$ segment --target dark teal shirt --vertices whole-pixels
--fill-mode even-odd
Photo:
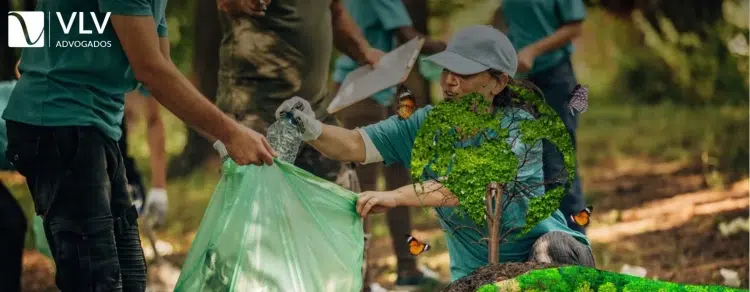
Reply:
[[[19,69],[23,75],[18,81],[2,118],[39,126],[96,126],[112,139],[117,140],[121,137],[120,125],[124,111],[124,95],[137,87],[137,82],[128,60],[112,26],[111,19],[107,22],[106,27],[102,34],[98,33],[89,12],[95,12],[100,22],[105,19],[106,12],[116,15],[154,16],[158,37],[167,37],[167,28],[165,16],[166,0],[92,0],[80,1],[58,0],[38,1],[37,11],[43,11],[49,14],[45,34],[46,39],[45,47],[23,49]],[[74,12],[84,12],[84,28],[93,32],[92,34],[79,34],[78,18],[75,19],[69,34],[64,34],[55,12],[61,12],[65,21]],[[87,41],[111,44],[97,47],[69,47],[56,46],[59,41]]]
[[[481,244],[481,238],[488,236],[487,227],[480,228],[466,216],[460,216],[455,208],[449,207],[436,208],[441,226],[445,233],[450,261],[451,279],[454,281],[468,275],[477,268],[488,265],[488,249],[486,244]],[[433,107],[429,105],[415,111],[409,119],[403,120],[395,116],[363,128],[383,158],[385,164],[399,163],[408,168],[411,164],[411,154],[413,145],[419,129]],[[509,130],[509,136],[506,141],[522,163],[519,163],[517,176],[514,182],[526,186],[534,197],[544,195],[542,161],[542,145],[540,141],[531,146],[521,142],[521,137],[519,121],[533,119],[530,114],[520,109],[504,107],[501,127]],[[501,262],[519,262],[526,261],[534,243],[541,236],[552,231],[559,231],[570,235],[585,245],[589,245],[587,238],[581,233],[569,228],[562,213],[557,209],[551,216],[543,220],[527,234],[517,239],[518,231],[511,232],[509,238],[514,238],[500,245],[499,258]],[[503,214],[503,233],[510,229],[525,226],[525,216],[528,206],[528,198],[524,196],[523,199],[513,200]],[[469,145],[457,145],[457,147],[465,147]],[[481,230],[481,234],[474,230]]]
[[[551,35],[566,23],[581,21],[585,18],[585,8],[582,0],[503,0],[503,14],[508,26],[508,36],[518,52],[525,47]],[[526,74],[531,75],[552,67],[569,58],[573,51],[573,43],[569,43],[562,47],[539,56],[535,59],[533,68]]]

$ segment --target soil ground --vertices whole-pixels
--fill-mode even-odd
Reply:
[[[554,266],[550,265],[530,262],[524,263],[495,264],[483,267],[476,270],[470,275],[454,282],[445,288],[444,292],[453,292],[474,291],[483,285],[497,282],[513,278],[532,270],[549,268]]]

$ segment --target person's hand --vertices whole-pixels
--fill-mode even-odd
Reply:
[[[298,128],[302,136],[302,141],[311,141],[317,139],[322,133],[322,123],[315,118],[315,115],[308,101],[296,96],[283,102],[276,111],[276,115],[277,120],[286,117],[288,113],[292,112],[292,117],[295,121]]]
[[[356,211],[364,218],[370,213],[374,214],[386,212],[391,208],[398,206],[397,193],[393,191],[380,192],[374,191],[369,191],[360,193],[356,204]]]
[[[165,189],[157,188],[152,188],[147,195],[146,200],[144,207],[143,217],[147,218],[157,226],[162,226],[166,223],[166,219],[168,204],[167,193]]]
[[[223,146],[224,152],[237,164],[242,165],[253,164],[259,166],[264,164],[269,165],[273,165],[273,158],[279,155],[272,148],[266,138],[258,132],[241,125],[235,122],[236,128],[231,136],[226,142],[222,141],[215,143],[214,147],[222,153],[217,147]]]
[[[248,14],[252,16],[264,16],[268,5],[272,0],[217,0],[218,10],[224,12],[228,14]]]
[[[536,52],[529,47],[522,49],[518,54],[518,64],[517,73],[525,73],[531,70],[534,64],[534,60],[537,56]]]
[[[373,48],[369,48],[365,51],[364,55],[364,59],[363,61],[365,65],[368,65],[373,68],[377,65],[380,60],[380,59],[385,53],[377,49]]]

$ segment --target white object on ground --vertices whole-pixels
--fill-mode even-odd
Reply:
[[[370,286],[370,291],[373,292],[387,292],[389,291],[377,283],[371,283]]]
[[[174,250],[172,245],[168,242],[167,242],[160,240],[156,240],[156,249],[160,256],[163,256],[172,254]],[[151,248],[147,248],[143,247],[144,256],[145,258],[151,260],[154,256],[153,251]]]
[[[750,228],[750,218],[739,217],[729,222],[721,222],[718,227],[721,234],[726,237],[737,233],[741,231],[749,232]]]
[[[738,272],[736,271],[722,268],[719,272],[724,279],[724,284],[725,286],[734,287],[738,287],[741,285],[741,281],[740,281]]]
[[[163,292],[174,291],[181,272],[179,268],[166,261],[160,261],[149,266],[148,271],[149,277],[148,275],[147,291],[158,292]]]
[[[424,264],[420,264],[418,267],[418,269],[425,277],[435,279],[437,280],[440,277],[438,273],[430,269],[426,266]]]
[[[638,266],[631,266],[627,264],[624,264],[621,269],[619,273],[623,274],[640,277],[644,277],[647,275],[647,271],[645,268]]]

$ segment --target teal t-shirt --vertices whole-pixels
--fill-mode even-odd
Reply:
[[[486,244],[481,244],[481,238],[489,236],[486,227],[480,228],[466,216],[459,216],[459,209],[452,207],[435,207],[441,226],[444,230],[450,259],[451,279],[454,281],[468,275],[476,269],[488,263],[488,248]],[[396,115],[380,122],[363,128],[383,158],[386,165],[398,163],[410,168],[412,146],[419,129],[433,107],[429,105],[415,111],[409,119],[401,120]],[[542,162],[542,145],[540,141],[532,145],[526,145],[521,142],[518,121],[534,119],[529,113],[517,108],[502,108],[501,127],[509,130],[509,136],[506,141],[521,161],[525,161],[519,168],[515,183],[527,188],[533,196],[540,196],[544,194]],[[523,237],[515,239],[519,231],[511,232],[507,242],[500,245],[499,258],[501,262],[519,262],[526,261],[534,243],[541,236],[552,231],[559,231],[569,234],[584,244],[589,245],[587,238],[582,234],[569,228],[562,213],[558,210],[540,223]],[[503,233],[511,228],[524,226],[528,198],[512,201],[503,214]],[[457,147],[467,147],[470,142],[465,145],[457,145]],[[457,228],[457,226],[464,226],[470,228]],[[482,230],[481,235],[474,230]]]
[[[7,149],[7,132],[5,122],[6,121],[0,118],[0,170],[12,170],[13,168],[9,161],[5,157],[5,153]],[[12,92],[17,82],[16,80],[12,80],[8,81],[0,81],[0,114],[4,111],[7,105]]]
[[[508,25],[508,36],[517,51],[550,35],[566,23],[581,21],[585,18],[585,7],[582,0],[503,0],[503,13]],[[558,49],[539,56],[535,59],[533,69],[525,74],[530,75],[552,67],[569,57],[573,51],[573,43],[569,43]]]
[[[412,22],[407,10],[402,1],[403,0],[345,0],[344,3],[345,8],[362,31],[364,36],[373,48],[379,49],[384,52],[389,52],[395,48],[396,42],[393,30],[402,27],[411,26]],[[334,81],[341,83],[351,71],[356,69],[361,66],[348,56],[342,55],[336,61],[333,76]],[[377,93],[372,96],[378,103],[387,106],[392,103],[395,92],[395,88],[389,88]]]
[[[124,95],[137,87],[137,82],[128,60],[119,42],[110,19],[101,35],[99,34],[89,12],[95,12],[100,23],[104,19],[107,11],[113,15],[154,16],[157,32],[160,37],[167,37],[167,28],[165,16],[166,0],[96,0],[84,1],[47,0],[37,2],[37,11],[43,11],[49,14],[47,26],[45,47],[31,48],[24,48],[19,69],[22,75],[14,90],[9,103],[2,117],[5,119],[40,126],[96,126],[112,139],[117,140],[121,137],[120,125],[124,110]],[[94,33],[88,34],[79,34],[78,19],[74,20],[69,34],[65,34],[55,13],[60,11],[65,22],[73,12],[84,12],[84,28]],[[62,43],[77,41],[89,43],[96,42],[100,45],[96,47],[86,46],[57,46],[58,42]]]

